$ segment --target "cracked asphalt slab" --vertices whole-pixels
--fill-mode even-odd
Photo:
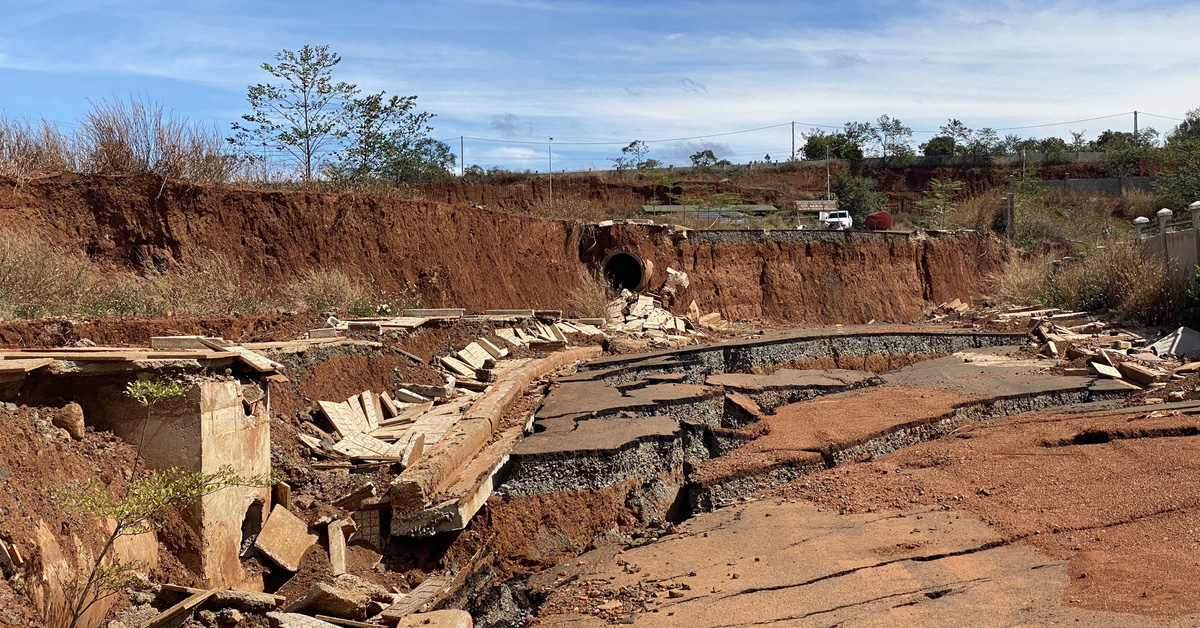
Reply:
[[[632,622],[639,625],[721,627],[768,625],[1047,625],[1082,622],[1089,626],[1200,625],[1200,474],[1200,406],[1120,409],[1115,403],[1082,401],[1119,397],[1128,391],[1118,382],[1047,374],[1043,361],[1017,358],[1009,347],[961,351],[880,375],[878,385],[786,405],[760,419],[761,433],[734,451],[693,466],[688,479],[700,486],[708,475],[732,477],[803,453],[820,459],[824,452],[888,437],[887,447],[858,447],[827,470],[815,463],[805,476],[769,488],[748,486],[748,500],[693,517],[656,542],[596,551],[531,577],[529,584],[547,596],[538,609],[539,626],[596,626]],[[723,374],[740,384],[827,375],[833,371],[761,375]],[[891,439],[891,434],[954,416],[940,429]],[[655,384],[637,384],[620,396],[652,395]],[[1056,411],[1029,411],[1050,405]]]
[[[595,550],[546,573],[559,575],[530,583],[554,589],[539,611],[539,626],[605,626],[622,619],[646,626],[724,628],[764,625],[821,626],[971,625],[976,626],[1049,625],[1082,622],[1090,626],[1122,626],[1163,625],[1149,617],[1082,608],[1059,599],[1072,577],[1066,561],[1052,559],[1028,544],[1004,540],[994,528],[967,513],[926,507],[891,514],[871,513],[845,515],[800,501],[760,500],[702,515],[678,525],[678,533],[617,554],[609,548]],[[640,602],[623,601],[622,593],[649,581],[662,592]],[[1167,625],[1192,625],[1194,618],[1179,618]]]

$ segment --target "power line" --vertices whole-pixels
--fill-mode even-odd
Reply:
[[[1138,112],[1142,115],[1145,115],[1153,117],[1167,119],[1182,122],[1185,120],[1183,119],[1169,116],[1165,116],[1142,111]]]
[[[1121,113],[1084,119],[1061,122],[1032,125],[1001,128],[992,129],[996,131],[1003,131],[1050,127],[1053,126],[1059,126],[1119,117],[1131,115],[1135,112],[1132,111]]]

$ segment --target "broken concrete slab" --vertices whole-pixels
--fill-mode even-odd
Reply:
[[[281,567],[289,571],[296,572],[299,568],[300,561],[304,554],[318,539],[317,535],[309,533],[307,524],[282,506],[277,505],[272,510],[253,546]]]
[[[273,610],[282,602],[284,598],[270,594],[251,591],[237,590],[225,590],[216,592],[208,599],[207,606],[213,608],[233,608],[243,612],[256,613],[263,613]]]
[[[327,525],[328,545],[328,552],[330,563],[330,573],[335,576],[346,573],[346,536],[344,530],[348,525],[353,526],[352,521],[336,520]]]
[[[447,383],[439,385],[415,384],[405,384],[405,388],[415,394],[430,399],[436,398],[441,399],[448,399],[453,397],[456,380],[452,375]]]
[[[1166,381],[1169,376],[1168,372],[1157,369],[1148,368],[1134,363],[1130,361],[1120,363],[1118,370],[1125,378],[1146,386],[1155,383]]]
[[[495,364],[495,359],[476,342],[472,342],[456,353],[456,357],[463,362],[475,369],[493,368]]]
[[[418,404],[427,402],[432,400],[430,398],[405,388],[401,388],[396,391],[395,396],[395,400],[405,403],[414,403]]]
[[[439,358],[442,365],[456,375],[463,377],[471,378],[475,378],[475,368],[459,359],[452,356],[444,356]]]
[[[453,583],[453,577],[442,575],[432,575],[414,589],[403,599],[382,612],[378,617],[386,622],[397,622],[412,614],[429,610],[443,596]]]
[[[448,609],[443,610],[411,614],[399,620],[395,628],[474,628],[473,619],[468,612],[461,610]]]
[[[366,594],[337,587],[328,583],[317,582],[308,592],[305,596],[288,607],[287,612],[292,613],[321,614],[343,619],[358,620],[365,619],[370,599]]]
[[[320,620],[310,616],[297,613],[285,612],[270,612],[266,614],[271,628],[343,628],[335,624]]]
[[[378,428],[382,418],[382,406],[378,396],[367,390],[358,395],[365,420],[365,432],[369,432]]]
[[[1159,356],[1170,355],[1180,357],[1195,358],[1200,357],[1200,332],[1187,327],[1180,327],[1152,343],[1148,348]]]
[[[536,413],[538,421],[553,418],[566,418],[572,420],[609,416],[624,412],[647,412],[656,411],[662,414],[678,414],[694,420],[715,425],[719,423],[719,409],[722,390],[709,386],[665,382],[650,384],[641,387],[618,389],[602,381],[585,381],[563,382],[549,393]]]
[[[429,309],[415,309],[403,309],[402,314],[406,317],[416,317],[450,319],[462,318],[466,310],[459,308]]]
[[[364,425],[360,422],[358,414],[346,403],[323,401],[317,401],[318,405],[339,437],[343,437],[362,432]]]
[[[490,341],[485,338],[480,338],[475,341],[476,343],[495,359],[498,360],[508,356],[508,349],[498,347]]]
[[[1103,378],[1118,379],[1124,378],[1119,370],[1107,364],[1097,361],[1089,363],[1090,367],[1095,370],[1098,376]]]
[[[569,350],[527,363],[504,374],[504,378],[480,397],[458,423],[440,439],[441,443],[437,449],[400,474],[391,485],[393,511],[422,508],[431,503],[436,492],[453,480],[455,473],[476,456],[491,439],[504,412],[525,390],[533,380],[576,361],[592,358],[600,354],[599,347],[586,347]]]

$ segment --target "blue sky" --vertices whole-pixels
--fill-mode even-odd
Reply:
[[[418,107],[436,114],[433,135],[459,150],[459,135],[502,141],[466,140],[466,164],[546,171],[546,137],[554,136],[555,169],[606,168],[628,141],[688,138],[770,126],[757,132],[651,143],[651,157],[683,165],[688,154],[707,147],[735,162],[790,155],[790,121],[797,121],[797,144],[810,123],[833,125],[890,114],[917,130],[918,143],[952,116],[972,127],[1008,128],[1084,119],[1137,110],[1168,117],[1141,116],[1141,125],[1168,131],[1187,110],[1200,106],[1200,42],[1192,31],[1200,21],[1200,4],[1181,2],[710,2],[663,2],[526,0],[281,2],[178,2],[1,0],[0,13],[0,109],[11,117],[44,117],[70,127],[88,108],[87,99],[141,94],[195,120],[218,124],[223,130],[246,110],[245,87],[269,78],[258,66],[280,50],[324,43],[343,56],[337,76],[368,90],[419,96]],[[1101,120],[1011,131],[1020,135],[1069,137],[1069,131],[1132,130],[1131,115]]]

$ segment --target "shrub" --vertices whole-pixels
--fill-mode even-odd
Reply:
[[[151,173],[205,183],[222,184],[229,182],[237,167],[237,159],[225,153],[225,142],[216,128],[197,125],[164,110],[161,104],[131,97],[128,101],[119,100],[90,102],[92,109],[83,120],[79,146],[84,169],[91,172]]]
[[[1177,322],[1186,300],[1186,288],[1182,283],[1172,280],[1161,261],[1149,258],[1139,244],[1129,242],[1109,241],[1068,262],[1062,262],[1056,273],[1048,255],[1021,257],[1013,252],[999,275],[992,278],[992,293],[1001,301],[1014,304],[1043,306],[1085,311],[1110,310],[1123,319],[1150,324]]]
[[[570,316],[585,318],[604,318],[607,304],[617,296],[615,291],[607,280],[598,273],[581,270],[578,285],[568,294],[566,313]]]
[[[320,269],[307,271],[302,277],[291,286],[291,292],[306,308],[318,311],[339,311],[348,310],[366,300],[366,291],[362,284],[339,270]]]
[[[58,130],[56,126],[42,119],[37,123],[26,122],[0,117],[0,176],[21,180],[34,173],[45,171],[73,170],[78,168],[74,139]]]

